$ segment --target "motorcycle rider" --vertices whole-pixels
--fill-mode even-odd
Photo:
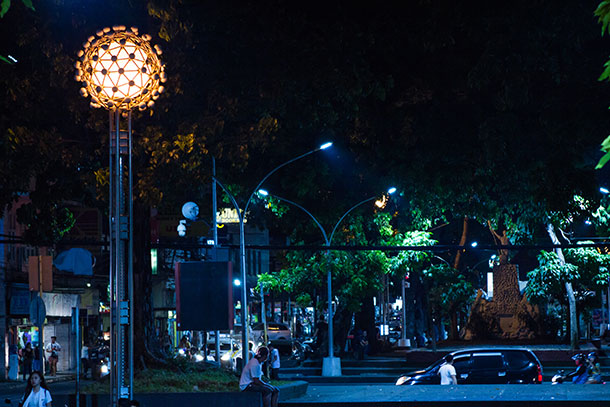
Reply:
[[[588,368],[587,372],[589,376],[586,383],[591,384],[599,384],[603,383],[601,375],[601,368],[598,357],[595,351],[588,354],[587,360]]]
[[[589,375],[588,374],[586,364],[586,358],[584,354],[580,353],[573,356],[571,360],[574,360],[577,367],[575,371],[563,377],[563,381],[571,379],[573,384],[585,384],[587,381]]]

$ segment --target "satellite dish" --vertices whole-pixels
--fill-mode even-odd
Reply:
[[[185,218],[191,221],[196,221],[199,213],[199,209],[196,203],[192,202],[188,202],[183,205],[182,209],[182,213]]]

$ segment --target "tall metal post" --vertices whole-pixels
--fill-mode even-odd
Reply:
[[[119,398],[126,398],[133,399],[133,295],[133,222],[131,136],[131,114],[127,110],[127,131],[122,130],[120,121],[122,112],[118,109],[114,109],[111,114],[110,151],[110,166],[111,170],[110,187],[111,192],[110,213],[110,260],[111,302],[112,306],[111,325],[111,393],[112,406],[117,406]]]
[[[218,238],[217,215],[217,199],[216,176],[216,172],[215,159],[216,158],[212,157],[213,170],[212,197],[213,203],[212,207],[213,215],[212,213],[213,224],[214,254],[214,260],[218,260],[217,258]],[[215,358],[218,366],[221,366],[220,355],[219,330],[215,330]],[[207,354],[206,359],[207,361]]]
[[[245,212],[239,213],[240,241],[240,250],[241,276],[243,287],[241,291],[241,308],[242,330],[242,354],[243,366],[245,367],[249,360],[248,324],[247,317],[247,286],[246,263],[245,240],[244,220],[245,216]]]
[[[406,333],[407,328],[406,327],[406,290],[405,279],[403,275],[402,282],[402,288],[401,286],[402,292],[402,321],[401,338],[399,342],[399,347],[404,347],[408,346],[407,342]]]
[[[327,270],[328,268],[327,277],[327,285],[328,307],[328,325],[329,357],[332,362],[334,355],[334,349],[333,320],[332,297],[332,276],[330,256],[330,252],[328,249],[326,253],[327,263]],[[328,241],[326,246],[330,246],[330,241]]]
[[[76,344],[75,349],[76,371],[75,390],[76,406],[80,406],[79,397],[80,399],[80,371],[81,359],[80,355],[81,351],[80,334],[80,319],[79,315],[80,303],[80,297],[77,306],[73,308],[74,323],[75,329],[75,342]]]

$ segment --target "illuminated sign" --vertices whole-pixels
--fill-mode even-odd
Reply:
[[[217,212],[217,223],[223,223],[221,224],[232,223],[239,223],[239,217],[236,209],[224,208]],[[247,219],[245,217],[244,219],[244,223],[247,223]]]

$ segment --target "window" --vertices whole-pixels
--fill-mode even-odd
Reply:
[[[500,369],[504,367],[503,359],[501,354],[475,354],[473,358],[473,369]]]
[[[525,352],[519,351],[504,351],[504,356],[507,362],[508,366],[512,369],[520,369],[525,367],[529,365],[531,361],[529,357]]]
[[[466,356],[456,357],[454,360],[453,365],[456,370],[457,373],[463,373],[468,371],[469,362],[470,360],[470,355]]]

